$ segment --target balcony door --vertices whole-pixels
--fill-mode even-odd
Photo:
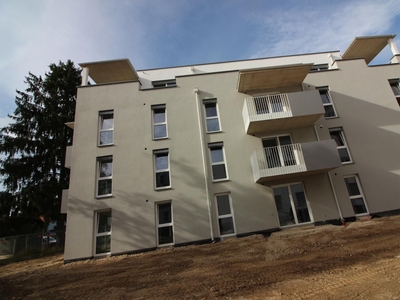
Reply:
[[[273,189],[279,220],[281,227],[311,222],[311,220],[308,206],[305,193],[303,187],[302,183],[292,184],[283,186],[275,187]]]
[[[262,139],[262,142],[267,162],[268,168],[273,168],[287,166],[296,165],[297,163],[293,145],[291,139],[290,135],[285,135],[283,136],[273,137]]]

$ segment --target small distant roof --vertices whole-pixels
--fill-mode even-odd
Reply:
[[[397,35],[383,35],[379,36],[372,36],[356,37],[352,43],[342,56],[342,59],[364,58],[367,64],[369,64],[385,47],[388,43],[388,39],[394,38]]]
[[[89,75],[93,81],[94,80],[96,84],[109,83],[138,80],[139,79],[138,75],[129,60],[130,59],[116,59],[118,60],[113,60],[94,62],[80,63],[79,66],[89,68]]]

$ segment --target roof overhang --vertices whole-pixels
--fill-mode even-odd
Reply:
[[[294,86],[302,83],[309,72],[313,63],[308,64],[298,64],[278,66],[264,68],[241,70],[239,71],[238,86],[238,92],[243,92],[245,93],[251,91],[271,89],[287,86]]]
[[[65,125],[70,128],[73,129],[74,129],[74,122],[66,122]]]
[[[367,65],[385,48],[388,43],[388,40],[393,38],[397,35],[383,35],[381,36],[374,36],[356,37],[352,43],[345,52],[342,56],[342,59],[350,59],[361,58],[365,59]]]
[[[138,75],[128,59],[120,59],[116,60],[113,60],[96,62],[80,63],[79,66],[89,69],[89,75],[96,84],[111,83],[127,81],[132,81],[140,79]]]

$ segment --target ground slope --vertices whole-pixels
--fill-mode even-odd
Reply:
[[[128,255],[96,260],[90,260],[63,265],[63,256],[49,257],[0,266],[0,299],[9,299],[149,299],[330,299],[400,299],[400,216],[388,218],[384,218],[354,222],[344,227],[329,226],[281,231],[268,238],[258,235],[237,239],[231,239],[218,243],[206,245],[163,249],[152,252],[134,255]]]

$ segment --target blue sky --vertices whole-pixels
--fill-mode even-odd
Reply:
[[[9,122],[6,114],[14,111],[15,89],[23,90],[27,87],[23,82],[29,71],[36,75],[44,75],[49,64],[70,59],[75,63],[122,58],[129,58],[136,69],[143,69],[231,60],[335,50],[339,49],[343,53],[356,36],[388,34],[400,34],[400,8],[398,0],[362,0],[358,1],[296,0],[169,0],[121,0],[117,1],[97,0],[0,0],[0,128]],[[392,54],[387,48],[378,62],[387,64]],[[400,49],[400,36],[394,39]]]

